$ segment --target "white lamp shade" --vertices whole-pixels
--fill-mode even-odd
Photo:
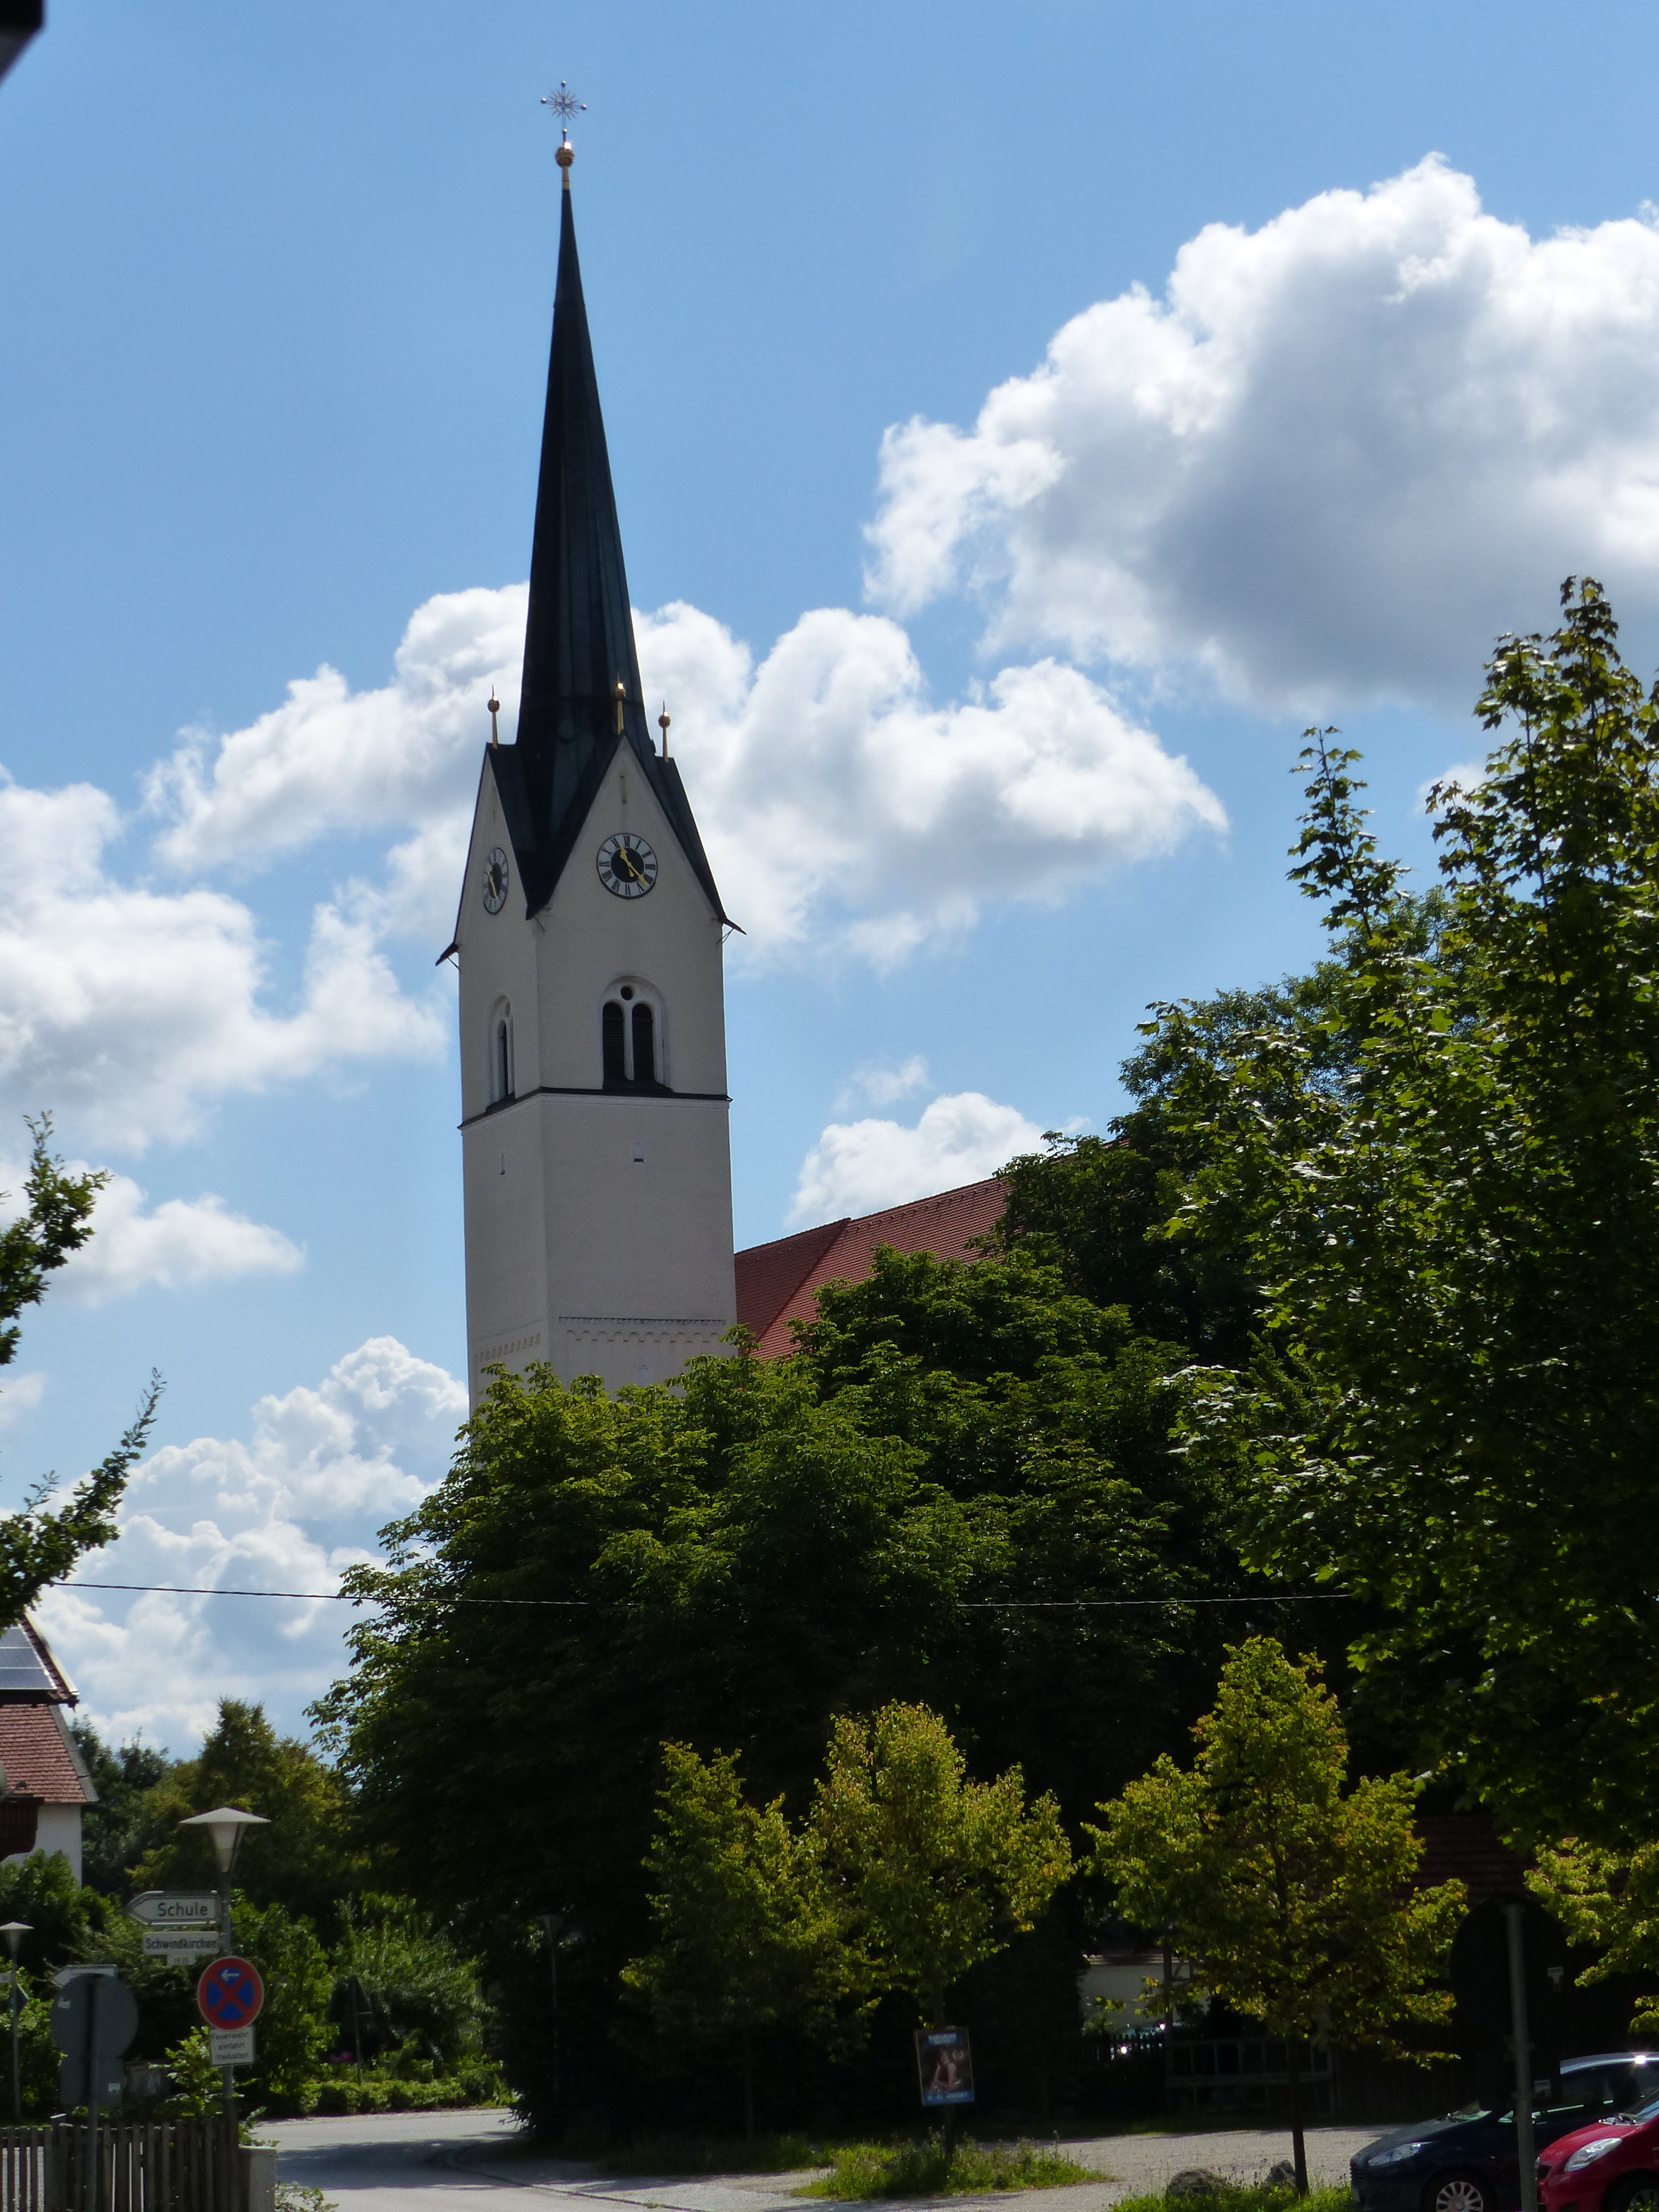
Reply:
[[[179,1826],[207,1831],[221,1875],[228,1875],[234,1865],[243,1835],[251,1826],[270,1825],[264,1816],[256,1815],[237,1808],[220,1807],[185,1819]]]

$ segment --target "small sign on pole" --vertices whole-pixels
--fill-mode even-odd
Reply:
[[[971,2054],[968,2029],[950,2027],[933,2029],[918,2029],[915,2037],[922,2106],[926,2107],[969,2104],[975,2100]]]
[[[142,1954],[146,1956],[179,1960],[213,1956],[220,1947],[217,1929],[173,1927],[146,1931],[141,1939]]]
[[[242,2028],[228,2030],[209,2029],[208,2039],[212,2063],[218,2066],[252,2066],[255,2062],[254,2028],[251,2025]]]

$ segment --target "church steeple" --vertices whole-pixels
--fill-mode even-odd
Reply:
[[[537,501],[520,710],[514,743],[493,742],[485,746],[456,927],[465,1189],[469,1381],[477,1406],[498,1365],[520,1372],[546,1363],[563,1379],[596,1373],[608,1388],[669,1380],[691,1358],[719,1352],[735,1313],[723,980],[726,917],[678,769],[648,725],[575,242],[567,138],[557,151],[564,177],[555,311]],[[545,103],[563,118],[580,108],[563,84]]]
[[[677,770],[653,745],[641,690],[621,536],[581,282],[570,187],[573,152],[567,138],[557,149],[562,177],[560,246],[530,575],[529,604],[514,763],[520,804],[508,804],[529,911],[534,914],[550,896],[619,744],[625,740],[654,787],[717,910],[720,903]]]

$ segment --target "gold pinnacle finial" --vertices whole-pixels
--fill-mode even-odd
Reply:
[[[659,719],[659,725],[662,732],[662,756],[665,759],[668,757],[668,733],[671,724],[671,718],[668,714],[665,700]]]
[[[493,748],[499,745],[497,720],[501,704],[492,683],[491,692],[487,705],[491,720],[491,733],[490,743]]]
[[[562,80],[558,90],[542,96],[541,104],[550,108],[562,125],[561,143],[556,153],[556,159],[562,173],[562,190],[569,190],[569,170],[575,156],[569,141],[568,123],[574,114],[586,111],[586,103],[577,100],[568,89],[568,83]]]
[[[623,707],[627,695],[623,682],[620,676],[616,680],[613,695],[615,702],[616,732],[620,737],[623,728]]]

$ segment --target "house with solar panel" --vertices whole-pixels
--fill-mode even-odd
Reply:
[[[37,1850],[65,1856],[79,1884],[82,1877],[82,1821],[85,1808],[96,1802],[96,1793],[64,1714],[78,1702],[76,1692],[41,1632],[27,1617],[0,1632],[0,1861],[15,1862]]]

